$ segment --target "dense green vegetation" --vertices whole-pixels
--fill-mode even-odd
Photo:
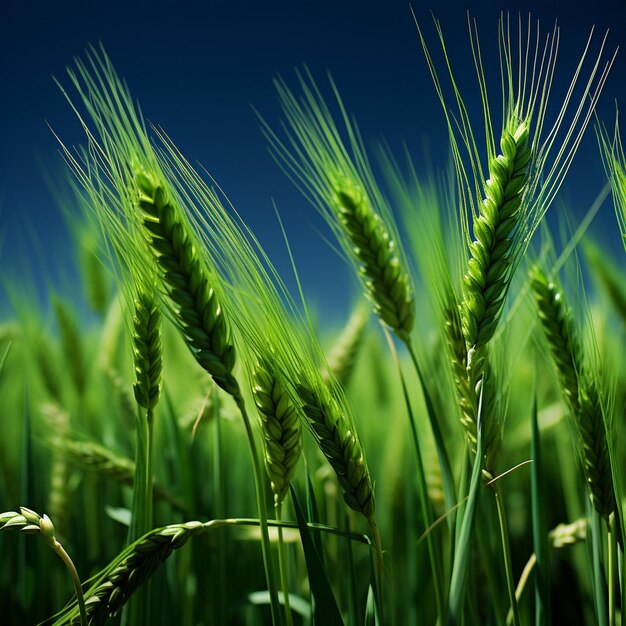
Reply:
[[[49,310],[27,296],[11,276],[2,283],[14,313],[0,325],[0,390],[3,431],[0,446],[0,528],[0,599],[6,623],[99,624],[346,624],[622,624],[626,599],[622,481],[626,369],[623,359],[626,301],[624,258],[612,258],[580,229],[558,240],[544,221],[592,118],[614,56],[592,40],[565,93],[553,93],[558,28],[545,39],[533,27],[500,22],[497,47],[484,44],[469,25],[483,111],[475,121],[457,86],[442,34],[437,56],[417,29],[443,110],[454,165],[446,176],[426,174],[386,152],[375,169],[334,84],[319,88],[306,70],[293,82],[276,80],[285,120],[280,129],[260,121],[275,158],[325,218],[364,293],[342,331],[318,324],[303,289],[292,294],[253,234],[204,172],[189,163],[161,128],[148,125],[102,49],[89,49],[60,85],[85,132],[84,148],[63,146],[74,207],[68,214],[84,289],[71,297],[49,289]],[[626,161],[618,134],[597,123],[598,151],[613,191],[615,215],[603,206],[625,244]],[[488,85],[483,65],[494,62],[501,68],[501,85]]]

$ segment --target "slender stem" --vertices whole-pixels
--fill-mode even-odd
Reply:
[[[77,571],[72,560],[61,544],[57,541],[54,546],[54,550],[64,563],[71,576],[75,591],[80,614],[81,626],[88,626],[88,622],[87,617],[84,597],[81,582]]]
[[[508,530],[506,518],[506,514],[502,497],[496,484],[494,487],[494,493],[496,501],[502,543],[502,547],[510,605],[513,613],[513,622],[514,626],[521,626],[518,606],[515,593],[515,585],[513,576],[509,542]]]
[[[537,563],[537,559],[535,553],[532,553],[527,562],[521,574],[516,588],[515,595],[518,605],[526,589],[527,584],[531,574]],[[510,607],[506,620],[506,625],[509,626],[513,623],[513,612]]]
[[[227,482],[227,475],[223,470],[221,421],[219,400],[221,395],[215,393],[213,411],[214,435],[213,462],[213,492],[215,496],[214,507],[218,518],[224,516],[226,510],[225,497],[228,487]],[[218,574],[214,586],[216,611],[217,615],[216,624],[226,623],[226,584],[227,576],[226,567],[228,534],[223,537],[217,544],[217,552],[218,560],[217,564]]]
[[[144,495],[145,508],[144,525],[146,527],[141,530],[141,535],[149,531],[153,525],[153,487],[154,479],[153,475],[154,455],[154,447],[153,443],[154,437],[154,412],[153,408],[149,408],[146,415],[147,429],[146,454],[146,481]]]
[[[378,609],[380,624],[384,624],[384,594],[383,590],[385,566],[384,565],[384,558],[380,534],[376,522],[375,517],[371,516],[368,520],[369,525],[374,547],[376,564],[376,590]]]
[[[600,516],[591,505],[590,500],[588,503],[588,514],[590,517],[590,525],[593,571],[593,584],[594,602],[598,626],[608,626],[608,621],[606,601],[606,594],[604,573],[602,565],[603,548],[602,525],[602,521]]]
[[[608,530],[607,535],[608,542],[607,549],[608,558],[607,567],[608,571],[607,576],[608,592],[609,626],[615,626],[616,622],[616,600],[615,596],[616,580],[616,564],[617,548],[615,518],[615,514],[612,512],[606,525]]]
[[[290,605],[288,579],[283,536],[283,528],[279,524],[278,529],[278,544],[279,566],[281,585],[283,592],[286,621],[287,626],[293,626],[293,618]],[[276,521],[281,522],[282,504],[276,504],[275,508],[276,516]]]
[[[149,497],[148,493],[152,480],[151,471],[152,453],[151,451],[153,422],[151,409],[145,412],[142,406],[137,403],[135,447],[135,470],[133,488],[131,523],[128,532],[128,543],[132,543],[151,530],[151,508],[148,504]],[[122,610],[121,626],[127,626],[146,623],[149,595],[148,586],[141,588],[138,592]]]
[[[268,520],[262,480],[263,472],[252,429],[243,398],[239,397],[235,399],[243,419],[252,460],[254,478],[261,534],[264,565],[268,587],[273,625],[282,625],[283,621],[278,596],[268,528]]]
[[[397,357],[394,352],[394,358],[398,370],[410,424],[412,439],[415,450],[418,489],[422,515],[425,527],[429,527],[432,521],[432,515],[425,477],[424,468],[417,431],[405,379]],[[438,623],[443,623],[444,610],[443,597],[443,580],[440,568],[441,559],[437,557],[433,538],[430,533],[426,537],[427,547],[432,574],[438,618]]]
[[[146,421],[146,467],[144,493],[144,507],[143,524],[140,530],[140,534],[142,535],[150,531],[153,526],[153,487],[154,479],[153,475],[154,453],[154,447],[153,443],[154,433],[154,407],[147,408]],[[145,623],[150,623],[150,595],[151,585],[149,581],[144,587],[143,593],[139,596],[141,604],[141,613]]]
[[[454,479],[448,455],[446,450],[442,433],[435,414],[435,409],[423,375],[417,359],[413,344],[409,339],[405,343],[421,386],[429,420],[433,434],[439,464],[442,475],[442,479],[446,508],[450,509],[455,505],[457,500],[454,488]],[[449,524],[454,525],[454,517],[449,518]]]

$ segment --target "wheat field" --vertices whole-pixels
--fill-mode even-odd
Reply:
[[[416,46],[431,79],[428,96],[442,105],[434,124],[449,158],[428,170],[406,153],[366,142],[339,83],[304,66],[274,80],[279,123],[266,111],[253,112],[270,154],[326,229],[315,254],[339,256],[355,287],[342,305],[351,311],[340,324],[330,323],[300,277],[296,239],[281,217],[290,210],[277,204],[268,215],[288,262],[277,265],[220,184],[168,135],[167,120],[151,121],[151,101],[136,102],[121,59],[114,64],[102,43],[87,47],[55,81],[82,142],[78,146],[51,127],[64,167],[58,194],[76,252],[72,289],[47,284],[41,294],[3,267],[1,290],[8,306],[0,321],[0,389],[3,435],[0,440],[0,601],[4,623],[67,625],[420,625],[625,624],[624,425],[626,409],[626,164],[617,114],[602,120],[595,105],[614,96],[604,87],[619,59],[616,42],[596,31],[580,44],[580,57],[561,62],[559,24],[539,26],[532,17],[501,14],[488,29],[467,17],[466,67],[458,67],[445,30],[435,18],[413,16]],[[570,207],[560,194],[583,147],[606,173],[593,207]],[[588,225],[598,213],[609,225],[610,244],[593,236]],[[471,71],[475,91],[466,93],[466,72]]]

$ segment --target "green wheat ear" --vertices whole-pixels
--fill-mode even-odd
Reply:
[[[331,347],[327,357],[328,371],[323,370],[322,374],[325,379],[329,380],[329,371],[345,389],[353,374],[358,356],[363,344],[370,315],[369,309],[360,302],[354,309],[344,327]]]
[[[134,395],[138,405],[148,410],[153,409],[158,402],[161,393],[162,375],[161,315],[158,302],[154,294],[140,289],[135,300],[132,338],[135,369],[135,382],[133,386]]]
[[[479,214],[473,223],[474,241],[469,245],[470,257],[463,283],[462,318],[464,335],[469,349],[478,350],[488,343],[495,333],[511,278],[511,270],[514,264],[514,237],[519,228],[520,209],[527,182],[527,170],[532,151],[529,142],[529,128],[527,122],[518,123],[514,115],[503,132],[501,139],[501,153],[489,162],[489,176],[485,185],[485,198],[479,205]]]
[[[297,409],[288,394],[270,359],[259,359],[252,375],[254,400],[261,418],[265,457],[265,463],[274,496],[275,505],[279,506],[285,498],[302,452],[302,425]]]
[[[404,341],[408,342],[415,320],[414,289],[407,260],[389,206],[375,181],[357,129],[350,120],[335,86],[330,82],[342,122],[340,131],[321,93],[310,75],[307,71],[305,76],[298,74],[302,95],[298,100],[281,79],[275,82],[285,116],[287,138],[284,143],[262,120],[262,126],[274,157],[295,180],[297,184],[331,227],[349,263],[355,268],[378,317]]]
[[[539,266],[534,266],[531,272],[531,288],[534,296],[545,337],[557,370],[561,391],[570,409],[576,425],[584,472],[593,504],[598,513],[607,520],[616,507],[605,418],[595,380],[585,369],[586,365],[583,351],[573,322],[571,313],[564,300],[563,291],[554,282],[550,282]]]
[[[449,83],[448,87],[441,81],[421,28],[416,18],[416,24],[435,88],[443,108],[453,155],[462,223],[469,256],[462,286],[461,313],[471,379],[478,381],[485,356],[484,349],[496,331],[512,278],[535,231],[561,185],[589,122],[613,61],[614,57],[604,62],[604,40],[591,66],[585,83],[581,77],[590,48],[591,35],[584,50],[554,123],[548,123],[549,101],[556,91],[552,83],[556,68],[559,33],[558,25],[545,38],[532,28],[530,17],[525,29],[520,18],[515,34],[507,16],[502,16],[498,26],[502,101],[502,131],[495,130],[483,64],[484,52],[479,41],[477,24],[468,17],[470,41],[482,99],[484,140],[470,116],[455,79],[440,24],[434,20]],[[580,103],[571,102],[581,81]],[[568,122],[566,113],[573,107],[577,111]],[[449,100],[456,104],[457,111],[450,111]]]
[[[144,170],[137,173],[138,205],[143,213],[142,223],[168,296],[176,306],[176,318],[187,343],[199,364],[210,374],[218,385],[235,398],[240,398],[239,384],[231,373],[235,363],[235,351],[230,339],[230,332],[222,309],[211,283],[210,277],[199,256],[181,212],[174,202],[164,183],[153,174]]]
[[[296,386],[296,391],[304,414],[321,450],[335,471],[340,484],[346,504],[369,520],[374,519],[375,509],[374,489],[363,450],[356,432],[350,425],[345,410],[329,392],[328,388],[320,381],[306,380]]]
[[[374,211],[368,198],[363,189],[356,181],[339,178],[333,185],[334,191],[332,203],[359,264],[359,270],[370,298],[373,302],[376,314],[403,340],[408,340],[414,324],[415,308],[414,296],[409,276],[398,255],[395,242],[380,216]]]

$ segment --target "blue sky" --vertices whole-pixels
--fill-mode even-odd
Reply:
[[[442,114],[431,83],[407,2],[306,1],[292,2],[176,2],[42,3],[25,0],[6,0],[0,22],[0,180],[0,231],[7,233],[0,262],[3,273],[19,275],[33,239],[40,243],[47,259],[45,267],[31,257],[30,264],[51,280],[72,273],[64,223],[44,180],[42,168],[58,174],[60,167],[56,144],[46,122],[69,144],[83,141],[78,126],[51,75],[66,83],[64,68],[91,43],[103,42],[119,73],[126,78],[147,119],[162,125],[187,157],[206,166],[282,268],[286,265],[285,252],[273,217],[272,196],[283,216],[306,289],[324,305],[338,302],[341,309],[348,305],[351,284],[332,252],[318,236],[319,219],[270,158],[251,105],[275,124],[280,114],[271,79],[279,73],[295,86],[293,69],[306,63],[321,83],[330,70],[350,111],[355,115],[367,143],[373,145],[383,137],[398,151],[405,140],[419,163],[426,151],[436,168],[445,165],[447,154]],[[474,4],[483,43],[494,46],[499,9],[534,13],[547,31],[558,16],[561,27],[560,69],[554,86],[562,88],[593,24],[601,34],[610,27],[609,48],[624,47],[606,86],[598,114],[608,125],[612,124],[615,100],[626,102],[626,22],[621,2],[567,3],[567,13],[555,3],[510,4],[442,2],[432,5],[415,1],[414,10],[431,35],[430,6],[441,21],[460,74],[475,88],[466,30],[466,9]],[[582,145],[564,194],[578,215],[584,212],[605,182],[592,131]],[[601,218],[613,229],[611,207],[607,203]]]

